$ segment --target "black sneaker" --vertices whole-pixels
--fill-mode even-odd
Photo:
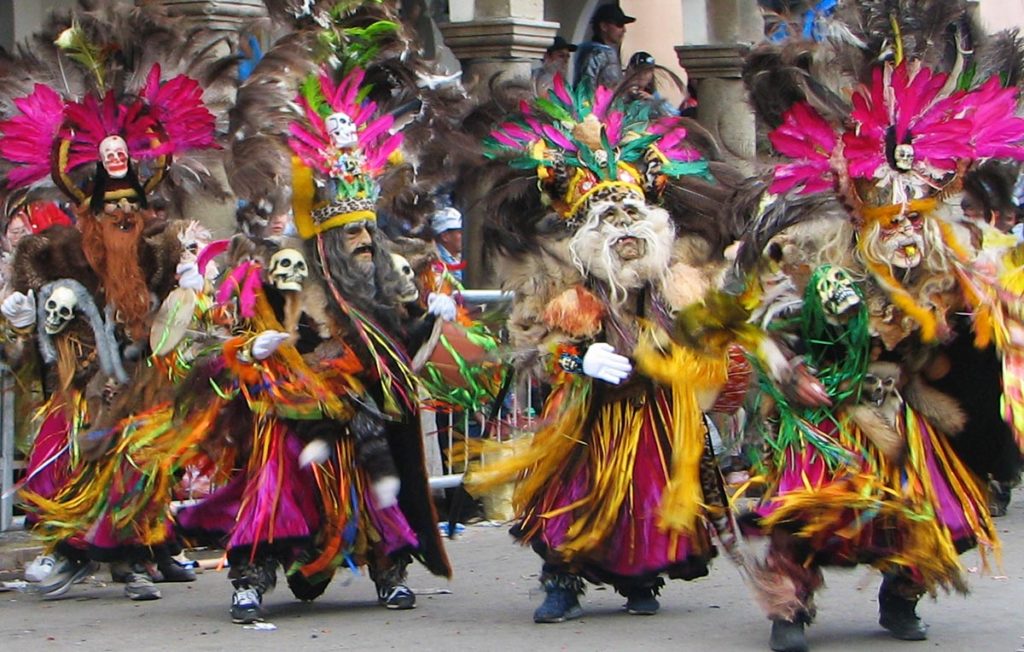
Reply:
[[[640,587],[631,590],[626,594],[627,600],[625,607],[626,611],[632,615],[653,615],[657,613],[660,607],[660,604],[656,597],[656,590],[652,587]]]
[[[407,586],[402,584],[398,584],[388,587],[378,586],[378,603],[389,609],[399,610],[414,609],[416,600],[415,595]]]
[[[779,619],[773,619],[770,637],[770,649],[775,652],[808,652],[809,649],[805,633],[805,624],[801,618],[794,621]]]
[[[192,582],[197,580],[196,575],[193,569],[184,566],[170,556],[159,558],[156,565],[157,571],[157,577],[152,578],[158,582]]]
[[[240,588],[236,588],[232,597],[232,602],[230,611],[232,622],[239,624],[249,624],[263,620],[261,609],[262,597],[256,589],[245,587]]]

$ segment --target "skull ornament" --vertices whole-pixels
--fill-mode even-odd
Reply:
[[[419,298],[419,290],[415,281],[415,272],[407,259],[399,254],[391,253],[394,267],[402,279],[399,296],[399,300],[404,303],[409,303],[415,301]]]
[[[328,116],[325,120],[325,126],[334,146],[341,149],[354,147],[357,143],[357,129],[356,125],[350,116],[342,112],[337,112]]]
[[[901,370],[896,364],[889,362],[874,362],[869,367],[863,378],[861,386],[861,400],[877,407],[882,407],[890,397],[898,396],[898,388],[901,376]]]
[[[895,168],[902,172],[907,172],[912,170],[914,162],[915,154],[913,146],[909,144],[900,144],[895,146],[893,155]]]
[[[298,250],[291,248],[283,248],[277,252],[270,258],[268,271],[270,280],[277,289],[283,291],[301,291],[303,283],[308,275],[308,267],[304,255]]]
[[[107,173],[111,178],[118,179],[124,178],[127,174],[129,161],[129,153],[126,141],[122,137],[115,135],[105,137],[100,143],[99,150],[102,164]]]
[[[55,335],[64,330],[74,317],[74,311],[78,301],[73,289],[62,285],[55,288],[44,304],[45,315],[44,330],[48,335]]]
[[[818,278],[816,282],[815,289],[827,320],[833,323],[837,323],[862,301],[855,288],[854,281],[846,270],[840,267],[828,266]]]

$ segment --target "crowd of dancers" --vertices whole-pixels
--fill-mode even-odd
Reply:
[[[158,582],[196,579],[179,554],[186,544],[224,549],[230,569],[232,621],[252,624],[280,571],[297,600],[316,600],[340,568],[367,568],[384,608],[415,607],[405,574],[415,559],[437,576],[451,576],[428,478],[426,448],[437,408],[493,417],[518,373],[544,401],[535,427],[506,442],[484,437],[465,481],[473,494],[513,485],[514,538],[540,555],[545,598],[532,617],[539,624],[579,618],[586,582],[612,585],[631,614],[654,615],[664,580],[702,578],[720,548],[771,621],[770,647],[781,652],[804,651],[824,567],[868,564],[881,571],[880,624],[899,640],[928,636],[915,608],[921,596],[968,589],[959,554],[1000,548],[992,514],[1019,474],[1024,413],[1024,248],[1014,231],[1016,163],[1024,159],[1024,119],[1017,116],[1024,45],[1014,32],[983,36],[958,0],[764,4],[769,37],[748,54],[743,77],[770,150],[760,162],[737,161],[698,123],[637,96],[637,80],[674,79],[648,56],[609,77],[497,83],[471,94],[422,55],[404,2],[271,2],[257,41],[189,26],[149,5],[125,11],[112,0],[56,15],[37,38],[0,60],[0,179],[8,208],[2,303],[4,357],[18,378],[16,401],[29,456],[18,493],[33,533],[48,549],[27,572],[43,598],[60,596],[104,561],[133,601],[161,598]],[[494,278],[516,296],[499,329],[457,299],[464,279]],[[237,197],[239,231],[218,241],[203,226],[202,207]],[[587,53],[612,50],[600,37],[634,20],[611,4],[597,9]],[[743,460],[754,478],[740,489],[722,481],[722,459]],[[461,259],[463,217],[481,262],[475,271]],[[173,503],[203,485],[183,507]]]

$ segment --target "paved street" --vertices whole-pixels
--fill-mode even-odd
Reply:
[[[584,599],[585,618],[560,625],[534,625],[530,615],[542,596],[536,577],[539,565],[532,552],[512,545],[505,528],[476,525],[448,547],[457,572],[450,585],[415,569],[410,584],[420,595],[416,610],[392,613],[375,605],[372,583],[364,577],[354,578],[348,587],[336,580],[324,597],[309,605],[294,601],[284,583],[264,602],[273,630],[246,629],[229,621],[230,588],[224,572],[206,571],[196,583],[163,585],[164,600],[134,604],[123,597],[121,585],[102,584],[106,573],[72,589],[63,599],[46,602],[26,593],[0,593],[0,641],[4,650],[41,652],[48,650],[323,650],[469,650],[489,652],[528,650],[767,650],[768,623],[752,603],[729,562],[720,559],[708,578],[689,583],[671,582],[663,592],[661,613],[653,617],[628,616],[621,609],[623,600],[612,591],[590,588]],[[922,652],[931,649],[1017,652],[1024,649],[1024,621],[1020,617],[1024,591],[1024,492],[1017,492],[1008,516],[997,521],[1005,546],[1002,569],[982,574],[976,552],[962,558],[971,569],[971,597],[941,596],[938,602],[924,600],[919,611],[931,625],[929,642],[911,643],[892,640],[876,625],[877,574],[862,569],[827,573],[827,588],[820,594],[818,623],[809,629],[809,641],[814,651]]]

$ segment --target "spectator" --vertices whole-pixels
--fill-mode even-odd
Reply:
[[[630,85],[629,97],[634,100],[643,102],[648,105],[652,117],[676,116],[680,113],[668,100],[662,97],[658,91],[655,75],[656,69],[656,60],[649,52],[640,51],[633,54],[625,73]]]
[[[635,22],[635,18],[624,14],[620,7],[614,3],[600,5],[595,11],[591,19],[592,36],[590,40],[579,46],[575,62],[574,75],[574,83],[578,85],[585,82],[593,86],[615,87],[622,79],[622,70],[620,54],[621,44],[626,31],[625,25]]]
[[[555,36],[553,43],[547,49],[544,55],[541,66],[535,70],[532,75],[535,93],[539,96],[545,96],[547,92],[552,86],[555,75],[561,75],[568,83],[568,67],[571,53],[577,52],[578,46],[569,42],[561,36]]]
[[[461,284],[463,278],[464,264],[462,260],[462,214],[453,207],[443,207],[434,213],[431,223],[439,259],[444,271],[452,276]]]
[[[1018,209],[1014,195],[1014,188],[1018,173],[1017,166],[1011,163],[997,160],[989,160],[970,170],[964,178],[964,190],[961,206],[964,216],[977,224],[987,225],[991,230],[984,232],[983,246],[1000,241],[992,236],[992,230],[1006,234],[1010,233],[1017,234],[1014,228],[1018,222]]]
[[[11,215],[4,230],[3,250],[7,252],[13,252],[18,243],[27,235],[39,233],[55,225],[71,225],[73,220],[53,202],[39,200],[16,208]]]
[[[266,226],[262,227],[260,234],[263,239],[276,238],[294,235],[294,228],[293,219],[291,211],[286,211],[273,215],[268,218]]]

